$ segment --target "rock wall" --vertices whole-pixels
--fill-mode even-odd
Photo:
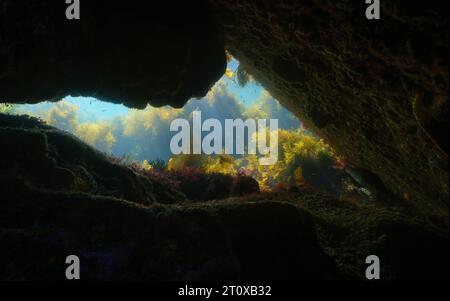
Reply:
[[[372,171],[380,178],[388,188],[406,201],[425,209],[448,211],[448,2],[442,1],[381,1],[381,20],[366,20],[364,1],[338,1],[316,0],[292,1],[259,1],[211,0],[226,34],[226,47],[266,89],[318,134],[323,137],[349,160],[349,164]]]
[[[75,192],[120,198],[143,205],[149,205],[155,203],[172,203],[185,201],[186,197],[180,192],[161,182],[147,177],[126,165],[113,163],[105,154],[94,149],[74,136],[68,133],[47,125],[38,119],[25,116],[15,116],[0,114],[0,182],[14,180],[25,183],[34,189],[40,189],[66,193]],[[16,189],[12,186],[3,192],[2,197],[6,199],[15,199],[15,194],[19,193],[20,188]]]

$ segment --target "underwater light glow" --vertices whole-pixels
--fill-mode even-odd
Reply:
[[[35,116],[58,128],[72,133],[87,143],[102,151],[117,157],[128,156],[133,160],[141,161],[158,159],[167,160],[171,157],[170,146],[170,123],[177,118],[191,119],[193,111],[201,111],[204,118],[213,118],[223,121],[227,119],[246,119],[250,118],[261,119],[279,119],[279,129],[292,130],[300,128],[300,123],[294,115],[284,108],[259,84],[251,78],[244,85],[239,83],[237,77],[239,62],[232,58],[228,63],[226,72],[203,99],[190,99],[182,109],[176,109],[166,106],[158,108],[147,106],[144,110],[130,109],[123,105],[100,100],[92,97],[76,97],[68,96],[58,102],[45,102],[33,104],[14,105],[13,113]]]

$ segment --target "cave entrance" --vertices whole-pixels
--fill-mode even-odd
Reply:
[[[8,106],[3,105],[2,110],[14,114],[26,114],[40,118],[48,124],[73,134],[88,144],[105,153],[115,162],[161,171],[189,168],[199,169],[206,173],[244,174],[257,180],[261,189],[271,191],[296,191],[303,189],[324,191],[338,198],[349,191],[357,189],[354,182],[342,171],[343,159],[335,154],[334,150],[321,139],[304,127],[303,123],[275,99],[234,58],[229,57],[225,74],[210,90],[206,96],[200,99],[191,99],[180,109],[167,106],[157,108],[149,105],[144,109],[131,109],[119,104],[103,101],[90,97],[66,97],[60,101]],[[227,119],[278,119],[279,159],[273,166],[261,166],[254,155],[172,155],[170,148],[170,141],[173,134],[170,130],[170,123],[177,118],[192,119],[193,111],[201,111],[203,119],[213,118],[223,121]]]

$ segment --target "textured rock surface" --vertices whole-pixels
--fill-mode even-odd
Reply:
[[[20,181],[7,179],[0,181],[0,265],[0,280],[64,280],[65,261],[67,254],[77,254],[81,261],[82,280],[303,280],[364,279],[366,254],[378,254],[384,263],[381,272],[385,280],[428,279],[448,279],[448,221],[436,217],[412,214],[404,210],[357,205],[335,200],[316,193],[301,196],[269,194],[202,204],[150,205],[144,206],[115,198],[78,193],[56,192],[34,189]]]
[[[365,1],[338,1],[316,0],[294,1],[262,1],[212,0],[226,36],[226,47],[246,68],[257,79],[282,103],[328,141],[354,165],[370,170],[379,176],[390,190],[423,209],[448,210],[448,2],[444,1],[382,1],[382,20],[370,21],[365,18]]]
[[[0,114],[0,148],[2,152],[0,159],[0,180],[9,179],[16,179],[27,183],[35,188],[56,191],[73,191],[106,196],[111,196],[142,204],[163,203],[172,203],[185,200],[184,195],[168,186],[155,180],[151,180],[122,165],[112,163],[106,156],[68,133],[46,125],[37,119],[24,116],[12,116]],[[10,189],[12,199],[17,191]]]
[[[246,204],[229,204],[186,206],[156,205],[145,207],[118,199],[75,193],[71,194],[32,190],[21,182],[9,181],[0,181],[0,242],[2,246],[0,250],[0,279],[19,280],[64,280],[65,258],[68,254],[77,254],[81,262],[82,280],[236,280],[241,279],[290,280],[313,279],[319,280],[338,279],[339,273],[334,261],[324,253],[317,241],[314,224],[309,214],[290,205],[273,202]],[[13,196],[6,194],[5,186],[19,189]]]
[[[262,194],[246,198],[249,202],[268,201],[274,201],[290,203],[301,209],[310,212],[316,225],[320,246],[337,262],[341,275],[341,279],[355,279],[364,280],[366,267],[365,260],[368,254],[376,254],[380,259],[382,280],[428,280],[449,279],[449,274],[448,216],[419,213],[409,208],[388,206],[382,207],[368,203],[356,203],[338,200],[322,194],[305,192],[301,194]]]

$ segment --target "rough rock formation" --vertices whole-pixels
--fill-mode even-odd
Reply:
[[[336,1],[318,0],[296,1],[264,1],[212,0],[226,36],[226,47],[256,79],[262,83],[276,98],[316,132],[328,141],[354,165],[371,171],[379,176],[387,187],[399,196],[423,209],[448,211],[448,86],[448,1],[381,1],[381,20],[366,20],[364,1]]]
[[[332,197],[316,192],[304,192],[300,194],[295,193],[285,194],[261,194],[246,198],[247,202],[275,201],[293,204],[300,209],[309,211],[316,225],[319,243],[326,253],[330,255],[337,264],[340,272],[341,279],[365,279],[365,271],[367,267],[364,260],[368,254],[377,254],[382,262],[381,269],[382,279],[387,280],[425,280],[448,279],[449,275],[448,217],[440,215],[418,213],[415,209],[400,207],[382,207],[368,203],[363,204],[333,199]]]
[[[26,116],[11,116],[0,113],[0,148],[2,152],[0,159],[0,179],[15,179],[23,181],[36,188],[57,191],[74,191],[97,195],[111,196],[146,205],[152,204],[156,202],[163,203],[181,202],[186,199],[183,194],[160,182],[152,180],[137,173],[130,168],[112,162],[104,154],[99,152],[72,135],[45,124],[40,120]],[[11,195],[16,191],[10,189]]]
[[[212,208],[202,205],[188,207],[156,205],[145,207],[114,198],[94,196],[86,194],[53,192],[31,189],[19,181],[0,181],[0,244],[0,279],[19,280],[65,280],[65,257],[69,254],[77,254],[80,258],[82,280],[257,280],[301,280],[311,279],[322,280],[339,279],[339,272],[335,263],[319,246],[315,231],[315,226],[309,214],[291,205],[273,202],[216,205]],[[7,191],[12,187],[17,189],[12,197]]]

